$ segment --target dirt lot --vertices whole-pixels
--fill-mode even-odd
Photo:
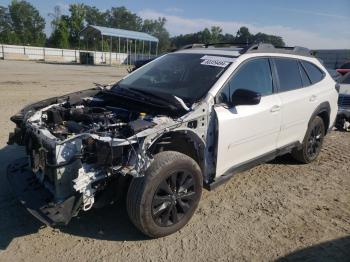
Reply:
[[[58,65],[23,62],[0,61],[0,239],[0,261],[195,261],[268,261],[280,259],[284,261],[306,260],[317,261],[350,261],[350,133],[333,132],[326,138],[325,146],[319,159],[310,165],[299,165],[287,156],[240,174],[214,192],[205,192],[197,212],[188,225],[178,233],[162,239],[150,240],[141,235],[129,221],[124,206],[114,206],[86,213],[74,219],[68,227],[57,229],[46,228],[25,211],[12,195],[5,178],[5,168],[9,162],[23,154],[20,148],[6,145],[8,133],[14,126],[9,122],[9,117],[28,103],[38,100],[72,91],[91,87],[93,82],[109,83],[118,79],[125,74],[125,70],[107,67],[89,67],[69,65]]]

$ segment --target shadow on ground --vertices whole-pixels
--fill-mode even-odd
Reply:
[[[276,260],[278,262],[297,261],[320,262],[343,261],[350,261],[350,236],[345,237],[329,241],[303,249],[296,251]]]
[[[44,225],[31,215],[27,211],[17,200],[12,193],[7,181],[6,174],[6,167],[11,161],[24,156],[24,151],[22,147],[14,146],[6,146],[0,150],[0,250],[6,249],[13,239],[32,234],[37,233]],[[119,203],[99,209],[94,209],[81,215],[81,216],[73,218],[68,226],[59,228],[60,231],[69,234],[96,239],[115,241],[131,241],[146,240],[147,238],[138,231],[129,220],[125,205]]]
[[[270,164],[283,165],[301,165],[301,163],[297,161],[293,158],[291,154],[284,154],[286,155],[279,156],[277,157],[273,160],[269,162]]]
[[[110,65],[106,63],[107,64],[83,64],[76,62],[61,62],[49,61],[45,61],[41,60],[43,61],[37,61],[36,63],[44,64],[61,65],[70,65],[75,66],[73,65],[80,66],[90,66],[88,67],[94,66],[98,66],[102,67],[105,66],[109,66],[110,68]]]
[[[15,146],[6,146],[0,150],[0,250],[5,249],[8,245],[14,238],[30,234],[37,232],[40,228],[41,224],[33,219],[32,218],[14,197],[8,184],[6,177],[6,168],[8,164],[13,160],[24,155],[24,152],[22,148]]]
[[[13,196],[7,182],[6,175],[6,167],[11,161],[24,155],[23,148],[16,146],[6,146],[0,150],[0,250],[6,249],[13,239],[37,233],[44,225],[29,214]],[[59,228],[61,232],[77,236],[112,241],[139,241],[148,239],[137,230],[132,224],[128,218],[125,205],[119,204],[99,209],[95,209],[85,213],[78,217],[74,218],[68,226]],[[350,236],[323,243],[294,252],[276,260],[278,261],[349,261],[350,255]],[[288,155],[272,161],[271,163],[283,165],[297,163]]]

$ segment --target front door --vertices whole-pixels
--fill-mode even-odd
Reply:
[[[274,93],[273,82],[270,63],[268,58],[255,58],[245,62],[236,70],[231,78],[225,85],[217,95],[215,108],[218,124],[218,135],[216,177],[220,176],[224,174],[232,168],[276,150],[278,136],[280,131],[281,119],[281,101],[277,94]],[[261,102],[257,105],[243,105],[232,107],[227,106],[229,100],[236,89],[246,89],[258,92],[262,95]]]

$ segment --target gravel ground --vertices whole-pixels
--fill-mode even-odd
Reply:
[[[117,80],[126,73],[125,69],[106,67],[89,67],[74,65],[58,65],[29,62],[0,61],[0,166],[0,261],[196,261],[269,261],[273,260],[290,261],[350,261],[350,134],[333,131],[326,139],[324,147],[318,160],[308,165],[299,165],[288,156],[282,157],[236,176],[223,186],[212,192],[204,192],[198,211],[187,226],[173,235],[155,240],[147,239],[136,230],[128,219],[124,205],[112,206],[88,212],[73,220],[67,227],[56,229],[45,227],[28,213],[14,198],[5,179],[5,168],[11,160],[20,157],[23,153],[20,147],[6,145],[8,133],[14,126],[8,118],[27,104],[42,99],[93,86],[93,82],[109,83]]]

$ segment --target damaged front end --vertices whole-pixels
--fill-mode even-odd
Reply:
[[[100,207],[116,200],[128,178],[142,176],[152,161],[152,156],[148,150],[154,140],[166,132],[179,127],[179,123],[176,119],[175,114],[184,114],[185,110],[178,110],[174,113],[152,103],[143,103],[120,95],[116,96],[108,92],[98,89],[93,89],[47,100],[32,105],[25,108],[10,119],[17,124],[14,133],[10,134],[9,143],[25,146],[28,157],[17,160],[8,167],[8,178],[12,187],[21,201],[32,214],[48,225],[59,225],[66,224],[81,210],[87,211],[93,207]],[[164,116],[160,111],[169,113]]]
[[[81,210],[86,211],[94,207],[100,207],[115,201],[126,193],[124,190],[130,179],[144,176],[149,166],[153,163],[155,155],[165,151],[173,151],[184,154],[193,159],[201,169],[204,184],[209,185],[215,179],[216,171],[218,124],[214,108],[214,97],[209,91],[231,64],[235,61],[234,57],[219,57],[197,53],[184,52],[165,55],[143,66],[113,85],[95,88],[45,100],[28,106],[10,119],[16,124],[15,131],[10,135],[9,143],[25,146],[28,157],[17,161],[8,167],[8,176],[11,184],[23,204],[42,221],[49,225],[66,224]]]

